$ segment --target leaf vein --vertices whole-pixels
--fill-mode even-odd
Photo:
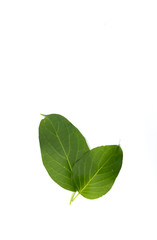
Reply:
[[[48,154],[50,158],[60,166],[65,169],[71,173],[71,171],[59,162],[57,161],[46,151],[46,154]]]

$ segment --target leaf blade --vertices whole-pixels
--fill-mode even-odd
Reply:
[[[122,165],[122,162],[123,154],[121,149],[120,146],[114,145],[110,145],[112,146],[104,146],[95,148],[85,154],[79,162],[77,162],[73,168],[72,175],[72,177],[74,184],[81,195],[89,199],[93,199],[98,198],[102,196],[108,192],[111,188],[116,178],[117,177]],[[83,175],[86,175],[86,179],[85,181]],[[88,168],[84,166],[88,163]]]
[[[39,127],[39,139],[42,158],[43,163],[48,173],[53,180],[62,187],[66,189],[71,191],[75,191],[75,187],[71,181],[71,176],[72,168],[78,157],[82,157],[84,153],[88,151],[89,149],[85,139],[78,129],[64,117],[58,114],[51,114],[49,115],[44,115],[45,118],[41,120]]]

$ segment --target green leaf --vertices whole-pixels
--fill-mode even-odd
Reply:
[[[85,139],[78,129],[73,125],[64,117],[60,115],[56,114],[52,114],[50,115],[43,115],[45,118],[41,120],[39,128],[39,139],[43,163],[47,171],[52,179],[58,184],[62,187],[68,190],[74,191],[76,190],[74,186],[71,181],[71,175],[72,169],[76,161],[84,155],[89,149]]]
[[[77,162],[73,168],[72,175],[73,182],[78,192],[78,196],[80,194],[86,198],[91,199],[95,199],[100,197],[107,193],[111,188],[121,168],[123,155],[121,147],[116,145],[113,145],[109,146],[103,146],[95,148],[90,151],[89,151]],[[72,200],[73,201],[76,197]]]

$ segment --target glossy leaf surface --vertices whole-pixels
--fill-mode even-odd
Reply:
[[[45,115],[45,118],[41,120],[39,128],[39,139],[43,163],[47,171],[52,179],[62,187],[68,190],[74,191],[76,190],[74,186],[71,181],[71,175],[72,169],[76,161],[82,157],[89,149],[85,139],[78,129],[73,125],[64,117],[60,115],[56,114],[49,115]]]
[[[120,146],[114,145],[110,145],[112,146],[103,146],[95,148],[90,151],[89,151],[77,162],[73,168],[72,174],[72,178],[73,182],[76,187],[77,191],[83,196],[89,199],[95,199],[100,197],[107,193],[111,188],[121,168],[123,155],[122,150]]]

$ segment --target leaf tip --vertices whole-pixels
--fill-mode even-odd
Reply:
[[[39,115],[46,117],[46,115],[42,114]]]
[[[120,146],[121,140],[120,138],[118,146]]]

